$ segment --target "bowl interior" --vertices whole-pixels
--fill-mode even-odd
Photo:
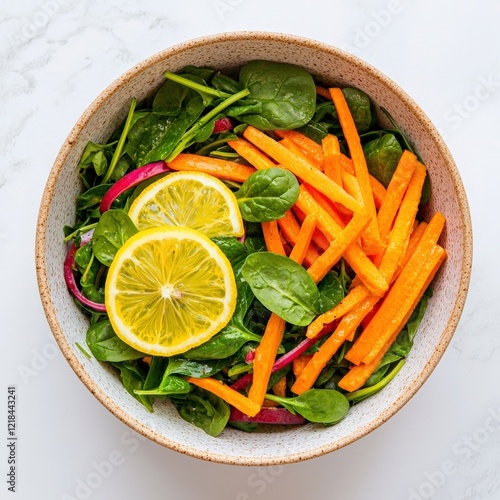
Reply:
[[[85,112],[64,143],[49,177],[40,209],[36,251],[38,279],[42,302],[51,328],[62,351],[76,373],[98,399],[119,418],[136,430],[163,445],[199,458],[233,464],[279,464],[311,458],[337,449],[361,437],[385,421],[410,399],[430,374],[450,341],[462,311],[470,275],[471,257],[471,226],[466,198],[458,172],[449,153],[434,127],[408,96],[384,75],[355,57],[321,43],[285,35],[266,33],[236,33],[213,36],[182,44],[152,56],[122,76],[103,92]],[[378,106],[386,107],[414,145],[428,168],[433,188],[429,212],[441,211],[447,218],[446,232],[442,241],[449,255],[433,284],[434,293],[408,360],[399,374],[383,391],[355,406],[340,424],[327,428],[311,425],[288,429],[278,427],[247,435],[229,428],[215,439],[181,419],[170,403],[159,404],[152,415],[125,391],[114,373],[94,359],[87,359],[74,344],[84,339],[88,324],[75,305],[66,288],[62,271],[66,248],[63,242],[63,225],[73,223],[75,198],[81,189],[77,172],[78,162],[87,141],[103,142],[125,117],[131,97],[142,100],[162,85],[164,70],[176,71],[188,64],[212,66],[222,70],[234,69],[252,59],[268,59],[302,65],[323,83],[353,86],[364,90]]]

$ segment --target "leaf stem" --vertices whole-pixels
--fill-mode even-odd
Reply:
[[[171,72],[168,71],[163,74],[168,79],[178,83],[184,86],[192,89],[198,92],[207,94],[215,97],[224,98],[229,97],[231,94],[226,93],[207,86],[202,85],[193,81]]]
[[[106,184],[110,178],[121,156],[122,150],[127,136],[130,128],[137,101],[135,98],[132,98],[129,110],[123,130],[120,137],[116,148],[113,154],[111,162],[107,171],[102,181],[103,184]]]

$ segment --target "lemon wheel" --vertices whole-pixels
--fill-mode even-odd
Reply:
[[[220,236],[242,236],[244,232],[243,223],[236,198],[229,188],[221,181],[205,173],[193,172],[175,172],[168,175],[150,185],[142,191],[132,204],[129,211],[130,217],[139,230],[165,225],[190,227],[201,232],[209,237]]]
[[[153,355],[170,356],[184,352],[208,340],[226,325],[234,312],[236,301],[236,287],[231,265],[219,248],[207,237],[192,229],[163,226],[138,232],[119,249],[109,269],[105,287],[105,302],[110,321],[116,333],[124,342],[145,353]]]

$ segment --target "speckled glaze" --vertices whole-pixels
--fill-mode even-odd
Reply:
[[[391,417],[413,396],[434,369],[449,343],[458,323],[466,297],[470,276],[472,257],[472,232],[467,200],[459,174],[451,156],[437,131],[417,105],[396,85],[380,72],[352,55],[318,42],[283,34],[255,32],[223,33],[190,41],[156,54],[137,65],[114,82],[87,109],[69,134],[58,155],[47,182],[39,213],[36,246],[36,270],[42,303],[51,329],[64,355],[77,375],[102,404],[127,425],[163,446],[199,458],[228,464],[259,465],[290,463],[312,458],[338,449],[369,433]],[[152,415],[125,391],[115,374],[94,359],[87,359],[74,344],[84,340],[88,322],[79,312],[66,288],[63,276],[63,262],[66,250],[63,240],[63,226],[74,221],[75,197],[81,189],[77,173],[78,161],[88,140],[103,142],[125,117],[132,97],[142,99],[158,89],[164,81],[162,74],[165,70],[176,71],[188,64],[213,66],[222,70],[232,70],[252,59],[268,59],[301,65],[325,85],[338,84],[358,87],[368,93],[377,106],[385,107],[408,136],[427,165],[433,189],[429,212],[440,211],[447,217],[446,231],[441,241],[449,254],[433,285],[434,293],[408,360],[399,374],[383,391],[354,407],[340,424],[328,428],[312,425],[291,428],[271,427],[251,435],[228,428],[216,439],[181,419],[169,403],[159,404]]]

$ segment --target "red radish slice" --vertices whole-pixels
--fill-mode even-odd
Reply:
[[[242,422],[266,424],[287,425],[300,425],[306,422],[305,418],[300,415],[295,415],[284,408],[262,408],[254,417],[250,417],[233,407],[231,407],[229,421],[232,422]]]
[[[101,213],[105,212],[111,208],[113,202],[123,193],[129,189],[136,186],[142,182],[160,174],[171,170],[164,161],[160,161],[147,164],[130,172],[113,184],[103,197],[99,209]]]

